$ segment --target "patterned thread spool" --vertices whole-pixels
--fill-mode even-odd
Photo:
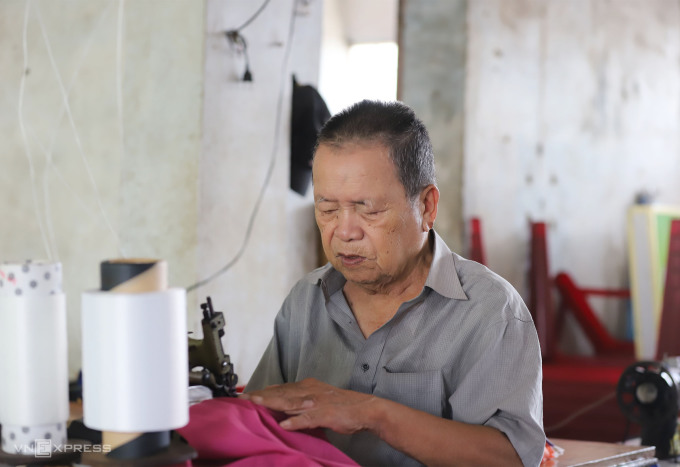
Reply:
[[[41,261],[33,261],[29,260],[23,263],[0,263],[0,295],[9,296],[34,296],[51,295],[62,292],[62,268],[60,263],[53,263]]]
[[[60,263],[28,260],[22,263],[0,263],[0,299],[16,299],[29,301],[33,298],[48,297],[62,294],[62,268]],[[2,418],[16,419],[6,409],[1,412],[0,424],[2,422],[2,450],[8,453],[31,455],[52,452],[59,446],[65,444],[67,439],[66,426],[68,414],[68,399],[63,403],[66,407],[66,416],[61,422],[34,424],[30,423],[14,424]],[[0,367],[8,366],[11,359],[18,359],[25,350],[21,346],[35,346],[36,342],[19,342],[18,338],[11,339],[15,334],[13,329],[5,329],[2,338],[11,342],[5,342],[0,355]],[[25,310],[19,310],[8,305],[12,301],[3,300],[0,310],[0,324],[20,323],[21,319],[15,315]],[[20,383],[12,376],[17,374],[16,367],[7,371],[11,374],[3,374],[3,384],[11,385]],[[58,384],[59,388],[43,387],[42,391],[66,392]],[[4,386],[0,394],[6,394],[12,390]],[[11,404],[16,401],[9,400],[4,403]],[[68,384],[67,375],[65,375],[66,389]],[[59,329],[53,329],[55,334],[59,333]],[[65,411],[57,409],[57,414]],[[50,309],[42,312],[50,313]]]

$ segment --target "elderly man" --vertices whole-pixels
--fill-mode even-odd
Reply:
[[[330,441],[362,465],[539,465],[545,442],[542,424],[541,364],[539,344],[532,319],[520,296],[506,281],[483,266],[453,253],[433,229],[439,199],[432,149],[426,129],[410,108],[402,104],[362,101],[331,118],[320,133],[313,164],[313,182],[316,219],[329,264],[308,274],[291,290],[276,319],[274,336],[248,385],[246,399],[290,415],[280,425],[289,430],[325,427]]]

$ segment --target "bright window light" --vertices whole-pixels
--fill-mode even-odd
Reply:
[[[348,54],[348,64],[350,80],[348,88],[349,95],[356,101],[364,99],[395,100],[397,92],[397,80],[398,46],[393,41],[383,43],[363,43],[350,46]]]
[[[361,43],[350,46],[345,57],[344,63],[338,62],[334,71],[328,78],[326,88],[327,101],[332,114],[356,102],[366,99],[389,101],[397,99],[397,91],[398,45],[394,42],[383,42],[381,43]],[[322,75],[322,86],[324,80]]]

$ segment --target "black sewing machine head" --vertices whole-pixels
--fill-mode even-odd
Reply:
[[[189,338],[189,384],[206,386],[211,389],[214,397],[235,397],[238,378],[234,371],[229,355],[224,353],[221,339],[224,334],[225,319],[222,312],[215,312],[210,297],[206,298],[206,303],[201,304],[203,317],[201,321],[203,333],[203,340]]]
[[[617,400],[624,414],[630,421],[641,425],[641,444],[656,447],[656,458],[665,459],[676,457],[679,453],[674,441],[676,435],[678,412],[678,393],[680,381],[678,374],[669,364],[671,362],[641,361],[629,366],[623,373],[619,380],[617,387]]]

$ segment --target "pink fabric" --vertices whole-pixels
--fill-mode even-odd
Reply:
[[[188,425],[176,431],[186,439],[198,452],[198,459],[193,462],[194,466],[204,465],[203,460],[212,465],[227,465],[241,467],[269,467],[275,465],[279,467],[303,467],[320,466],[335,467],[358,466],[355,462],[323,438],[323,432],[319,430],[304,432],[289,432],[281,428],[272,412],[247,400],[235,398],[219,398],[204,401],[190,407],[190,420]]]

